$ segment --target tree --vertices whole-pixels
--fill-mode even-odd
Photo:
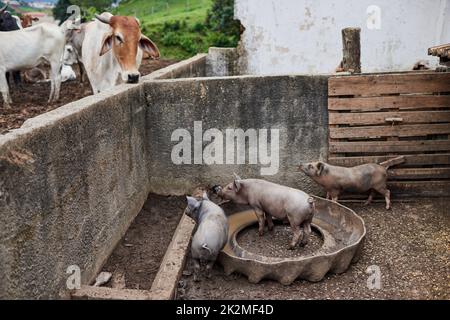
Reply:
[[[208,13],[205,23],[209,30],[214,31],[209,36],[209,42],[211,46],[226,47],[233,47],[237,46],[240,36],[240,28],[241,26],[239,21],[234,19],[234,0],[214,0],[212,8]]]
[[[208,13],[206,21],[207,26],[213,30],[219,32],[228,36],[235,36],[239,37],[240,33],[240,24],[238,20],[234,20],[234,0],[214,0],[212,8]]]
[[[55,20],[59,20],[61,22],[65,21],[69,16],[69,14],[67,14],[67,9],[71,4],[72,6],[71,0],[59,0],[56,4],[52,11],[53,12],[53,16]]]
[[[53,10],[53,15],[55,19],[61,22],[65,21],[71,14],[67,14],[67,8],[71,5],[76,5],[80,7],[81,11],[82,18],[87,19],[92,18],[92,13],[94,12],[101,13],[109,9],[114,0],[58,0],[58,1]]]

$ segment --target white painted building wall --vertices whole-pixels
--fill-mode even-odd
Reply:
[[[361,63],[363,72],[410,70],[419,59],[429,61],[432,68],[438,65],[438,58],[427,56],[427,49],[432,46],[450,42],[450,0],[235,0],[235,16],[246,29],[242,36],[243,59],[247,69],[241,72],[250,74],[333,73],[342,58],[342,45],[341,30],[346,27],[361,27]],[[380,9],[379,20],[374,9],[373,4]]]

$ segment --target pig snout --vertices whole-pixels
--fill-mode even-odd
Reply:
[[[210,189],[214,192],[213,193],[218,195],[222,190],[222,187],[219,185],[215,185]]]

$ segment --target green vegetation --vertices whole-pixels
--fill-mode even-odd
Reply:
[[[194,55],[199,52],[206,52],[210,46],[229,47],[235,47],[239,39],[239,23],[233,20],[233,0],[123,0],[114,12],[115,14],[128,15],[133,15],[139,18],[141,22],[143,33],[150,37],[158,46],[163,58],[184,59]]]
[[[59,0],[53,9],[53,15],[55,19],[61,22],[65,21],[65,20],[71,15],[67,13],[67,8],[72,5],[76,5],[80,7],[81,11],[81,16],[84,21],[88,21],[93,18],[95,13],[100,13],[109,10],[113,0]]]
[[[73,4],[80,6],[82,13],[82,18],[89,21],[97,13],[110,10],[113,14],[135,16],[140,20],[143,33],[153,40],[160,50],[163,58],[184,59],[201,52],[206,52],[210,46],[229,47],[235,47],[239,40],[239,23],[233,20],[234,8],[234,0],[123,0],[117,8],[111,9],[112,0],[59,0],[53,11],[55,19],[63,21],[69,16],[66,12],[67,7]]]

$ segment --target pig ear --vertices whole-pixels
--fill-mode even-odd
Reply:
[[[240,180],[235,180],[233,186],[234,186],[234,190],[235,192],[239,192],[239,191],[241,187],[241,185]]]
[[[153,43],[150,39],[143,35],[141,35],[141,38],[139,42],[139,46],[142,50],[146,52],[154,59],[158,59],[160,57],[160,53],[155,43]]]
[[[110,50],[112,49],[113,38],[113,34],[110,34],[106,36],[103,41],[100,53],[100,56],[102,56]]]
[[[235,173],[233,173],[235,181],[236,180],[243,180]]]
[[[318,172],[317,170],[317,175],[319,175],[319,177],[322,173],[324,168],[324,164],[322,162],[318,162],[317,164],[317,168]]]
[[[188,206],[191,210],[194,209],[198,208],[199,204],[199,202],[194,198],[189,196],[185,197],[187,198]]]
[[[203,200],[209,200],[208,196],[206,191],[204,191],[202,196]]]

